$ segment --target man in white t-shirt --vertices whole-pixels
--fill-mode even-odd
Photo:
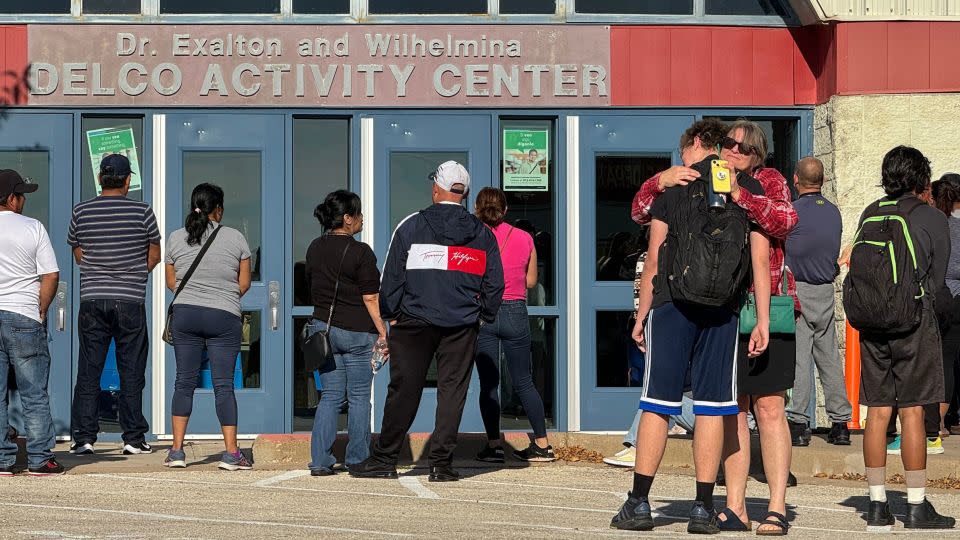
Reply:
[[[33,476],[61,475],[64,470],[54,457],[55,434],[47,390],[50,362],[45,316],[57,290],[59,275],[57,261],[47,232],[42,224],[36,220],[22,215],[27,193],[35,192],[39,186],[26,182],[15,170],[0,170],[0,239],[0,427],[8,424],[8,373],[11,366],[15,375],[23,411],[29,474]],[[12,476],[18,446],[5,437],[0,440],[0,476]]]

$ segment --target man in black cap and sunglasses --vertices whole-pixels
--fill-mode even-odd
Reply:
[[[51,361],[47,340],[46,315],[57,289],[59,278],[59,269],[47,231],[39,221],[22,215],[26,200],[25,195],[37,191],[38,186],[27,182],[13,169],[0,170],[0,250],[0,426],[8,425],[8,373],[11,365],[17,379],[25,430],[29,475],[44,476],[63,474],[64,470],[54,457],[55,434],[47,389]],[[12,476],[18,449],[16,443],[3,436],[0,440],[0,476]]]

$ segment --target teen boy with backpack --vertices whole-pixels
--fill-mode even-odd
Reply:
[[[666,190],[653,205],[649,244],[640,291],[640,299],[633,339],[646,354],[644,386],[639,407],[647,414],[641,414],[633,487],[619,513],[612,520],[611,527],[632,530],[652,530],[653,524],[648,496],[665,448],[669,415],[681,414],[682,395],[688,375],[692,388],[696,426],[693,445],[697,484],[696,500],[691,510],[688,533],[717,534],[719,530],[712,497],[723,446],[724,417],[735,420],[738,412],[736,375],[738,332],[738,313],[745,298],[753,269],[758,317],[749,344],[751,356],[762,353],[769,340],[769,241],[747,219],[746,212],[722,194],[714,193],[711,182],[711,160],[718,160],[717,149],[726,134],[726,127],[716,119],[696,121],[680,138],[682,162],[700,172],[700,179]],[[762,196],[763,188],[756,180],[743,174],[738,180],[740,187]]]
[[[902,430],[901,452],[907,489],[907,507],[904,520],[905,528],[934,529],[953,528],[955,518],[939,515],[925,497],[926,475],[926,446],[923,405],[942,402],[945,398],[941,342],[934,302],[934,294],[944,283],[951,248],[946,215],[917,198],[930,186],[931,170],[929,162],[919,150],[899,145],[887,153],[882,162],[882,185],[886,196],[867,207],[861,218],[850,257],[850,270],[843,284],[843,303],[850,324],[860,331],[861,353],[861,379],[860,402],[868,408],[863,450],[870,500],[867,516],[868,528],[889,529],[896,522],[886,499],[884,483],[886,475],[886,431],[894,406],[898,407]]]

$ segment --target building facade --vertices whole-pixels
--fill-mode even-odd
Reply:
[[[960,47],[960,26],[947,8],[925,12],[926,21],[845,22],[843,3],[715,0],[627,2],[618,0],[346,0],[323,2],[293,0],[11,0],[0,7],[0,168],[14,168],[43,186],[26,211],[47,225],[63,269],[50,336],[54,365],[49,382],[59,435],[67,436],[75,364],[79,273],[70,258],[65,236],[71,205],[96,195],[95,167],[103,153],[121,151],[133,158],[136,174],[131,196],[152,203],[165,236],[182,225],[191,188],[202,181],[223,185],[228,197],[224,223],[243,231],[254,253],[254,285],[244,299],[244,339],[236,375],[242,434],[309,431],[318,389],[294,342],[311,311],[301,276],[305,248],[320,232],[312,211],[328,192],[345,187],[361,195],[367,225],[361,236],[383,260],[393,228],[402,217],[429,203],[427,174],[443,161],[454,158],[469,167],[475,189],[494,185],[508,191],[509,218],[534,231],[542,279],[529,298],[536,384],[545,398],[550,428],[562,431],[623,431],[634,413],[639,392],[631,383],[628,329],[634,263],[643,246],[643,231],[629,220],[630,200],[643,179],[679,161],[678,136],[693,120],[706,116],[755,119],[765,127],[771,152],[768,163],[790,179],[796,159],[813,153],[826,161],[829,193],[841,205],[848,234],[861,208],[878,194],[879,159],[893,144],[912,143],[932,157],[936,174],[954,166],[960,68],[947,59]],[[145,404],[156,437],[170,434],[169,405],[175,371],[172,349],[159,340],[168,294],[157,272],[148,293],[152,343]],[[191,432],[198,435],[218,433],[211,390],[199,390]],[[526,429],[526,421],[504,382],[504,429]],[[117,384],[108,370],[102,382],[104,429],[116,431],[111,403]],[[474,380],[461,430],[482,431]],[[414,430],[431,429],[435,392],[427,390]],[[389,374],[375,378],[374,429],[379,427]]]

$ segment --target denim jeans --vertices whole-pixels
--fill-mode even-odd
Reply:
[[[143,394],[148,353],[148,342],[145,307],[143,303],[101,299],[84,301],[80,304],[78,325],[79,341],[79,355],[72,410],[73,440],[79,444],[94,443],[100,430],[98,419],[100,381],[111,339],[116,343],[116,358],[120,381],[119,418],[124,443],[135,445],[142,442],[149,427],[143,412]]]
[[[7,390],[9,366],[13,366],[22,407],[29,467],[36,469],[55,456],[52,451],[55,444],[55,432],[47,391],[51,360],[49,352],[46,326],[23,315],[6,311],[0,311],[0,426],[4,435],[8,424],[8,394]],[[0,439],[0,466],[9,467],[15,463],[18,447],[3,435]]]
[[[479,405],[488,440],[500,439],[500,385],[501,377],[500,366],[501,352],[507,366],[514,391],[520,399],[523,409],[530,421],[535,437],[546,437],[545,411],[542,399],[534,384],[532,375],[531,340],[530,326],[526,304],[522,299],[502,302],[495,321],[480,328],[476,355],[476,365],[480,383]]]
[[[336,365],[334,369],[320,374],[322,388],[311,438],[311,458],[310,469],[332,468],[336,461],[332,452],[336,440],[340,407],[345,397],[348,402],[348,441],[344,463],[347,467],[362,462],[369,456],[371,432],[371,385],[373,378],[371,362],[373,349],[377,336],[369,333],[344,330],[333,326],[329,335]],[[326,327],[326,322],[311,320],[307,329],[310,336]]]
[[[693,401],[692,396],[689,392],[685,392],[682,399],[682,414],[669,417],[669,426],[679,425],[685,429],[691,434],[694,430],[695,417],[693,413]],[[635,447],[637,440],[637,433],[639,421],[643,410],[638,410],[626,435],[623,442],[625,446]]]

